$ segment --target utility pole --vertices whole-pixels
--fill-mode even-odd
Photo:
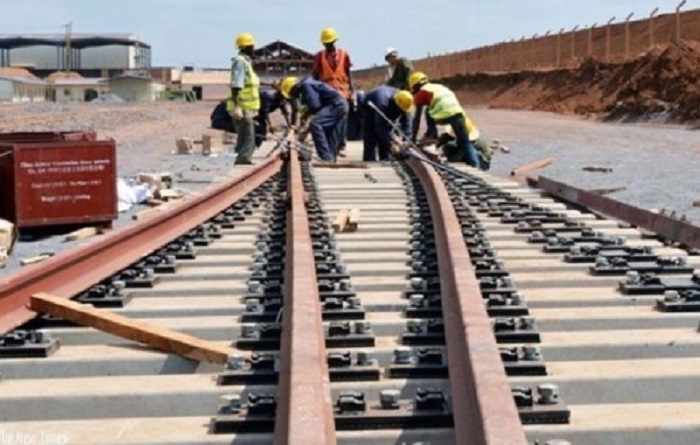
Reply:
[[[606,27],[606,46],[605,57],[607,62],[611,61],[610,60],[610,51],[611,29],[611,25],[617,17],[613,17],[607,22]]]
[[[577,25],[572,29],[571,34],[571,57],[573,63],[575,60],[575,34],[579,27],[579,25]]]
[[[597,25],[597,22],[596,22],[588,28],[588,38],[587,51],[587,55],[589,58],[592,57],[593,34],[593,31]]]
[[[625,59],[626,61],[629,57],[630,47],[630,28],[629,23],[635,12],[631,12],[626,18],[625,23]]]
[[[650,51],[654,47],[655,43],[654,34],[655,30],[654,23],[654,18],[660,9],[657,7],[651,12],[649,22],[649,29],[650,43],[649,47]]]
[[[682,0],[682,1],[676,8],[676,43],[680,43],[682,35],[681,34],[681,16],[680,11],[682,7],[686,4],[687,0]]]
[[[70,22],[64,25],[66,29],[65,37],[64,58],[64,70],[68,72],[72,70],[71,44],[72,30],[72,22]]]

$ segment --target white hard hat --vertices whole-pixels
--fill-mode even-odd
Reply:
[[[397,49],[396,49],[392,47],[388,47],[386,50],[385,54],[385,58],[393,54],[397,54],[398,53]]]

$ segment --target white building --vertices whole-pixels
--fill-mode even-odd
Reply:
[[[26,35],[0,35],[0,67],[25,67],[42,76],[58,70],[76,71],[87,77],[107,77],[128,70],[151,68],[151,47],[133,34],[105,34],[101,35],[85,34],[71,35],[69,52],[65,35],[41,34],[28,34]]]
[[[162,99],[166,89],[165,85],[158,82],[154,82],[152,78],[133,75],[123,75],[109,79],[109,89],[110,93],[115,95],[126,101],[154,101]]]

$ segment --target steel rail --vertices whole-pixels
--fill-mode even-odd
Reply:
[[[244,175],[232,179],[214,188],[203,195],[189,199],[156,217],[107,234],[81,247],[71,249],[36,266],[8,277],[0,282],[0,334],[9,332],[35,317],[36,313],[27,307],[31,295],[42,292],[69,298],[111,276],[172,241],[198,225],[217,215],[256,188],[281,169],[283,163],[280,155],[265,160]]]
[[[599,212],[614,218],[617,218],[639,227],[655,233],[668,240],[680,243],[692,248],[700,248],[700,228],[688,222],[679,220],[628,204],[545,177],[539,176],[537,180],[527,181],[532,185],[562,200],[585,207],[593,211]]]
[[[320,300],[310,231],[300,162],[297,153],[290,150],[288,196],[290,207],[288,211],[285,268],[280,372],[279,376],[274,434],[274,443],[280,445],[325,445],[337,443],[332,405]]]
[[[412,159],[407,163],[418,176],[427,196],[434,227],[443,300],[442,305],[447,350],[451,400],[454,419],[456,445],[526,445],[527,441],[523,430],[488,316],[455,210],[451,203],[444,183],[432,167],[418,160]]]

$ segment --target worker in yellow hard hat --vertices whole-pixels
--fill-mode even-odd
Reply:
[[[380,162],[389,160],[391,150],[393,126],[387,120],[398,123],[406,137],[411,138],[410,114],[414,107],[412,94],[407,91],[388,86],[382,85],[367,92],[361,105],[363,123],[363,160],[369,162],[377,160],[377,153]]]
[[[232,59],[231,74],[231,92],[230,103],[227,107],[236,127],[237,141],[235,150],[237,154],[235,164],[252,164],[252,156],[255,149],[255,119],[260,109],[260,94],[259,89],[260,81],[252,65],[252,60],[254,53],[255,41],[252,35],[248,33],[240,33],[236,39],[236,45],[239,51],[238,55]]]
[[[314,79],[324,82],[336,89],[348,103],[348,109],[354,111],[356,108],[356,103],[355,92],[352,80],[351,73],[352,64],[348,52],[335,46],[339,36],[334,28],[326,28],[321,31],[320,41],[325,48],[316,54],[312,70],[312,75]],[[346,145],[347,131],[347,115],[343,122],[342,137],[338,155],[344,157],[344,150]]]
[[[482,168],[479,155],[470,140],[469,130],[467,126],[468,118],[455,93],[444,85],[430,82],[426,74],[420,71],[412,73],[409,77],[409,87],[414,96],[414,103],[416,107],[426,107],[428,117],[433,119],[437,123],[451,126],[457,141],[457,145],[464,155],[465,162],[469,165],[476,168]],[[420,124],[420,114],[414,120],[413,135],[417,134]]]
[[[324,161],[336,161],[337,149],[341,139],[342,124],[347,114],[348,108],[347,102],[338,91],[326,84],[309,77],[301,78],[287,77],[281,81],[281,93],[286,99],[299,104],[302,122],[308,122],[310,132],[312,136],[317,154]]]

